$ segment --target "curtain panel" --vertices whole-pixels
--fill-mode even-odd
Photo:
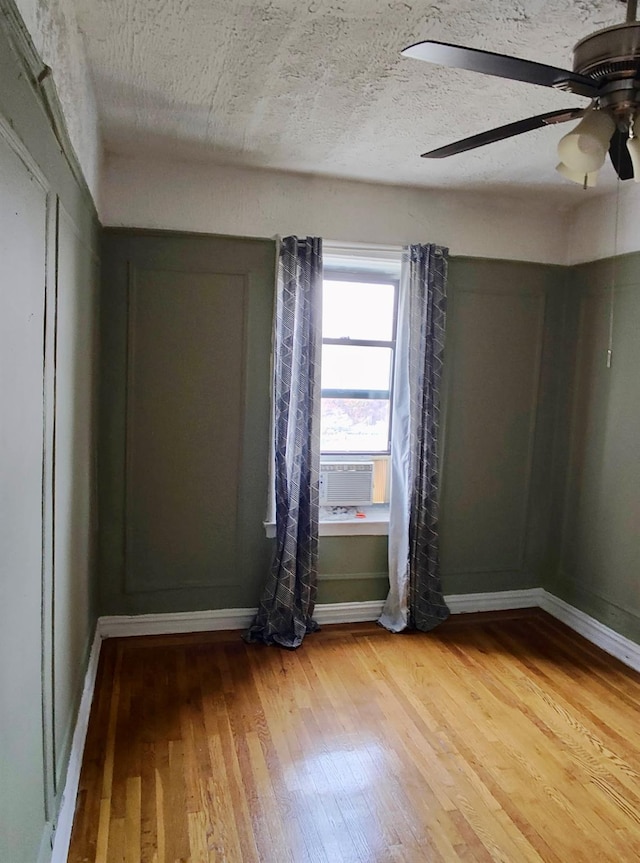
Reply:
[[[245,636],[246,641],[259,641],[291,648],[299,647],[306,633],[318,628],[313,618],[317,589],[320,435],[320,372],[322,289],[322,241],[318,238],[287,237],[280,242],[274,332],[273,424],[276,537],[276,551],[255,619]]]
[[[398,316],[397,350],[393,402],[394,427],[392,432],[390,521],[389,526],[389,567],[390,589],[379,623],[395,633],[407,628],[428,631],[447,618],[449,611],[443,599],[439,569],[438,522],[438,496],[439,486],[438,441],[440,422],[440,401],[445,329],[448,249],[434,245],[412,245],[403,250]]]

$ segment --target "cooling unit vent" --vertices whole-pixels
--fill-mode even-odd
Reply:
[[[361,506],[371,504],[373,492],[373,462],[323,462],[320,467],[320,506]]]

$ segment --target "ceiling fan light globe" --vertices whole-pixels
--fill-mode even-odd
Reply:
[[[570,132],[561,139],[558,145],[557,151],[562,163],[566,165],[569,169],[577,173],[586,174],[600,169],[604,163],[606,157],[607,149],[601,146],[591,138],[579,134],[575,132]]]
[[[635,137],[628,138],[626,145],[632,162],[634,179],[635,183],[640,183],[640,138]]]
[[[573,171],[584,174],[588,174],[600,169],[604,163],[609,146],[610,140],[616,128],[613,118],[607,113],[603,111],[589,111],[576,127],[561,139],[558,145],[558,154],[562,162]]]
[[[598,172],[596,171],[591,172],[575,171],[561,161],[556,167],[556,169],[563,177],[584,187],[593,187],[597,184]]]

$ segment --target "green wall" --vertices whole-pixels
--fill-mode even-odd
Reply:
[[[0,427],[0,584],[0,861],[30,863],[48,860],[65,780],[71,743],[96,618],[94,589],[95,487],[95,386],[97,330],[98,224],[93,205],[59,127],[55,136],[47,116],[56,116],[56,100],[48,101],[34,82],[42,68],[18,20],[9,9],[0,26],[0,396],[3,406]]]
[[[483,259],[455,258],[450,261],[448,294],[449,298],[445,355],[444,413],[441,501],[441,566],[445,594],[461,594],[535,587],[539,582],[548,558],[551,465],[549,455],[553,448],[559,351],[567,273],[564,267]]]
[[[254,605],[269,562],[271,548],[263,527],[267,496],[269,445],[269,390],[275,247],[274,241],[147,232],[105,231],[103,236],[100,505],[100,598],[102,614],[161,612],[236,607]]]
[[[556,457],[559,469],[555,479],[553,561],[544,584],[548,590],[640,644],[640,388],[638,373],[640,366],[640,253],[574,267],[567,299],[564,338],[566,357],[562,372]],[[606,364],[612,279],[615,285],[612,368]]]
[[[329,536],[320,538],[318,569],[318,603],[349,602],[384,599],[388,591],[387,536]]]
[[[108,229],[103,238],[100,513],[101,529],[100,577],[102,614],[154,612],[254,606],[257,602],[272,550],[263,528],[267,494],[270,360],[275,247],[273,241]],[[550,490],[548,454],[553,444],[556,349],[562,316],[566,269],[538,264],[457,258],[450,265],[443,444],[442,551],[443,583],[448,594],[532,587],[539,583],[546,562]],[[388,588],[386,536],[331,537],[320,538],[319,603],[383,599]]]

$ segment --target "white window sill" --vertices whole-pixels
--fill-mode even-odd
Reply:
[[[388,535],[389,521],[388,506],[375,505],[370,507],[362,507],[358,511],[363,513],[363,517],[355,517],[346,515],[342,517],[323,520],[321,515],[319,526],[319,536]],[[268,539],[276,536],[276,526],[274,521],[263,522]]]

